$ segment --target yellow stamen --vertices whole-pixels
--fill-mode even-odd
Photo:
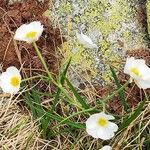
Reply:
[[[37,32],[33,31],[31,32],[29,32],[26,34],[26,38],[34,38],[36,36]]]
[[[98,121],[98,125],[102,127],[106,126],[108,122],[105,118],[99,118]]]
[[[130,70],[132,73],[138,76],[140,76],[140,73],[138,69],[134,67],[133,66]]]
[[[20,82],[20,80],[17,76],[13,76],[12,78],[11,76],[10,83],[11,85],[15,87],[18,86],[19,86]]]

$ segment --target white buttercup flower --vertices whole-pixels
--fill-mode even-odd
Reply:
[[[105,146],[100,149],[101,150],[112,150],[112,147],[108,145]]]
[[[141,59],[136,59],[133,57],[129,58],[127,58],[126,63],[124,69],[124,73],[128,74],[129,76],[130,74],[131,79],[131,83],[133,79],[134,80],[138,87],[144,89],[150,88],[150,68],[145,64],[145,60]]]
[[[40,21],[34,21],[28,24],[24,24],[19,27],[16,31],[14,38],[15,40],[24,41],[28,43],[31,43],[37,41],[42,34],[43,30],[43,25],[41,25]]]
[[[21,76],[19,71],[16,67],[12,66],[8,68],[7,68],[6,72],[3,72],[0,76],[0,86],[2,89],[4,93],[15,94],[19,91],[21,80]]]
[[[95,48],[97,49],[99,47],[94,43],[93,42],[91,39],[92,38],[90,38],[86,35],[81,32],[81,34],[77,33],[76,34],[78,40],[84,47],[92,49]]]
[[[99,138],[105,140],[111,139],[114,135],[114,131],[115,133],[118,129],[118,127],[115,123],[108,121],[111,120],[116,119],[113,116],[109,115],[107,115],[103,112],[95,114],[94,114],[89,117],[86,122],[86,130],[88,134],[95,138]]]

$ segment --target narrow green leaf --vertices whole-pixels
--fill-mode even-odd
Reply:
[[[73,122],[69,120],[62,121],[66,118],[64,118],[58,115],[53,114],[49,112],[47,112],[45,111],[43,115],[44,116],[46,116],[50,118],[59,122],[63,121],[64,124],[74,127],[80,129],[85,129],[85,125],[84,125],[81,123]],[[41,113],[43,113],[43,111],[41,111],[41,109],[36,108],[38,107],[32,106],[30,107],[32,107]]]
[[[54,97],[53,104],[51,109],[50,111],[50,107],[48,111],[50,113],[52,113],[55,109],[57,102],[58,104],[59,97],[61,93],[61,89],[59,88],[58,87],[56,94],[55,99]],[[66,67],[62,73],[61,77],[60,78],[60,82],[62,86],[64,83],[65,77],[66,75],[71,62],[71,58],[70,58],[68,63]],[[50,119],[47,115],[47,118],[45,120],[45,125],[43,131],[45,135],[46,133],[48,128],[49,122],[51,118]]]
[[[89,109],[90,108],[88,104],[87,104],[85,99],[80,96],[77,91],[74,87],[70,82],[67,77],[66,80],[67,83],[74,95],[77,99],[78,101],[84,109]]]
[[[27,104],[30,109],[34,119],[35,117],[36,119],[37,113],[33,106],[33,100],[30,95],[29,92],[25,92],[25,96],[24,96],[26,104]]]
[[[65,79],[65,77],[66,75],[71,62],[71,58],[70,58],[68,63],[66,67],[62,73],[61,77],[60,78],[60,82],[63,86]],[[59,88],[58,87],[56,95],[54,99],[53,105],[51,111],[53,112],[57,103],[58,103],[59,96],[61,93],[61,89]]]
[[[118,92],[120,99],[121,103],[124,107],[125,111],[127,111],[129,107],[126,101],[125,97],[125,93],[124,88],[121,88],[123,89]],[[111,66],[110,68],[111,72],[116,84],[118,91],[122,86],[120,83],[114,70]]]
[[[36,118],[41,120],[39,120],[39,121],[41,129],[43,130],[43,136],[46,137],[45,133],[46,134],[47,127],[46,126],[46,118],[47,117],[43,116],[44,112],[44,110],[42,106],[41,105],[41,99],[39,94],[38,91],[37,91],[33,89],[32,90],[32,95],[34,103],[34,106],[39,110],[41,111],[37,111],[36,109],[37,114]]]
[[[122,124],[120,125],[119,130],[122,130],[126,128],[138,117],[142,110],[145,103],[145,100],[142,102],[141,103],[134,112],[131,116],[125,119],[124,120]]]
[[[57,115],[52,114],[48,112],[47,114],[46,112],[46,116],[50,117],[51,118],[60,122],[63,121],[63,123],[70,126],[80,129],[85,129],[85,126],[83,124],[74,122],[68,120],[62,121],[64,120],[64,118]]]
[[[53,129],[58,127],[63,123],[69,119],[80,114],[81,114],[85,113],[83,114],[91,112],[96,108],[89,108],[91,109],[86,109],[72,114],[69,116],[65,118],[60,122],[58,122],[60,123],[53,128]]]
[[[35,107],[36,107],[42,111],[43,113],[44,111],[44,110],[42,106],[41,105],[40,95],[39,95],[38,91],[37,91],[33,89],[32,90],[32,94],[33,100]],[[40,118],[43,114],[39,112],[37,112],[38,116],[36,117]]]

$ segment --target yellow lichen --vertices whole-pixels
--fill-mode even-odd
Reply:
[[[62,29],[67,29],[68,39],[67,48],[62,52],[64,56],[64,60],[72,55],[72,61],[76,69],[82,74],[82,70],[89,70],[87,69],[94,70],[93,76],[96,76],[96,73],[99,73],[99,69],[95,67],[97,63],[97,57],[103,65],[99,65],[105,68],[100,69],[101,70],[105,70],[101,72],[102,77],[107,83],[111,78],[111,73],[109,67],[110,63],[114,68],[119,69],[121,65],[120,54],[118,53],[118,49],[122,49],[116,44],[118,39],[123,41],[127,47],[131,47],[139,45],[144,42],[144,34],[140,34],[140,30],[135,34],[135,30],[131,31],[133,29],[127,29],[126,25],[135,23],[135,15],[136,11],[134,7],[131,7],[130,2],[126,1],[115,0],[111,5],[109,0],[89,0],[86,4],[81,0],[79,0],[77,5],[70,2],[67,2],[63,0],[60,4],[56,13],[59,18],[62,16],[66,16],[66,22],[63,20],[61,25],[63,26]],[[77,30],[79,31],[83,29],[84,34],[94,31],[96,28],[96,31],[101,33],[102,36],[101,40],[97,39],[97,44],[100,48],[97,56],[97,50],[89,50],[80,45],[76,39],[75,32]],[[80,8],[78,12],[74,15],[75,10],[76,12],[76,7]],[[132,41],[134,37],[135,41],[133,43]],[[123,26],[122,24],[126,24]],[[112,38],[116,37],[116,39]],[[75,48],[75,53],[74,51]]]

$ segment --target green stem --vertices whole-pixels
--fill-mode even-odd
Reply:
[[[49,80],[53,80],[53,79],[49,71],[48,66],[47,66],[45,61],[43,57],[42,56],[42,55],[37,46],[36,42],[33,42],[33,45],[39,58],[40,59],[42,64],[43,64],[43,66],[47,73],[49,78],[51,79]]]
[[[71,115],[65,118],[61,121],[54,127],[51,129],[54,129],[58,127],[63,123],[71,118],[80,114],[81,114],[93,111],[96,107],[92,107],[94,108],[87,109],[74,113]]]
[[[82,109],[82,108],[77,102],[76,104],[74,100],[72,100],[72,98],[67,94],[66,90],[62,87],[62,85],[57,83],[53,78],[50,72],[49,71],[48,66],[47,66],[45,61],[44,58],[43,58],[41,53],[40,50],[39,50],[37,45],[36,42],[33,42],[33,45],[40,60],[43,65],[43,66],[46,71],[49,78],[52,82],[54,84],[61,90],[68,99],[68,102],[71,104],[73,104],[77,106],[77,107]]]

